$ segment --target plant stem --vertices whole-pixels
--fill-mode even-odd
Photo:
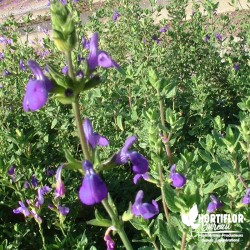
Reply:
[[[78,134],[80,140],[81,146],[84,156],[85,160],[91,161],[91,157],[88,148],[85,138],[83,130],[81,117],[80,112],[78,100],[75,101],[77,102],[72,103],[72,109],[73,107],[74,114],[76,121],[77,128]]]
[[[180,250],[184,250],[185,249],[186,239],[186,233],[184,232],[182,236],[181,246]]]
[[[112,221],[113,226],[116,228],[119,235],[124,245],[127,250],[133,250],[132,246],[124,230],[123,226],[121,222],[117,217],[113,210],[109,204],[107,199],[104,199],[102,202],[103,205],[110,217]]]
[[[166,219],[169,220],[169,216],[168,207],[167,207],[164,195],[163,188],[163,183],[164,181],[162,167],[160,163],[158,166],[159,177],[161,190],[162,202]],[[161,123],[164,128],[166,124],[165,125],[164,108],[163,102],[160,97],[160,93],[158,89],[157,94],[159,98],[159,104]],[[167,155],[168,158],[171,165],[172,165],[173,161],[172,159],[172,155],[170,149],[168,145],[164,143]],[[163,130],[163,136],[164,140],[167,140],[167,136],[166,131]]]
[[[80,140],[81,146],[84,156],[85,160],[91,161],[91,159],[87,144],[85,138],[82,126],[82,122],[80,112],[78,98],[76,98],[76,99],[72,104],[72,106],[74,114],[76,121],[77,128],[78,134]],[[73,65],[72,61],[71,52],[67,52],[66,55],[66,57],[68,65],[68,69],[69,77],[74,81],[75,78],[74,73]]]
[[[42,226],[41,228],[41,223],[38,223],[39,227],[39,232],[41,236],[43,245],[43,249],[46,250],[47,250],[45,240],[43,233]]]
[[[169,140],[168,141],[168,137],[167,134],[165,130],[163,130],[163,139],[167,142],[165,143],[164,143],[168,159],[170,163],[171,166],[173,163],[173,161],[171,151],[169,145],[167,144]],[[162,99],[161,99],[159,91],[157,91],[157,92],[159,99],[159,105],[160,113],[161,123],[164,128],[166,125],[165,120],[164,109],[164,105]]]
[[[168,222],[169,218],[169,213],[168,208],[166,204],[165,198],[163,190],[163,176],[162,167],[160,163],[159,162],[158,169],[159,174],[160,186],[161,190],[162,202],[165,216]]]
[[[240,173],[239,170],[237,158],[236,156],[234,160],[235,168],[237,176],[243,185],[247,190],[248,186],[243,178]]]

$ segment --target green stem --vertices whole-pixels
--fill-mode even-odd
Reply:
[[[40,223],[38,223],[39,227],[39,232],[41,236],[43,245],[43,249],[46,250],[47,250],[47,249],[44,236],[43,233],[43,231]]]
[[[243,178],[240,173],[238,163],[236,155],[234,158],[236,158],[234,160],[235,168],[237,176],[243,185],[247,190],[248,186]]]
[[[82,125],[82,121],[81,118],[79,105],[78,98],[76,98],[75,102],[72,103],[72,106],[74,114],[76,121],[77,128],[78,134],[80,140],[81,146],[84,156],[85,159],[89,161],[91,161],[91,157],[88,148],[85,138]],[[67,60],[69,77],[74,81],[74,79],[75,79],[73,66],[71,52],[66,52],[66,58]]]
[[[159,163],[158,168],[160,184],[161,190],[162,202],[166,219],[169,220],[169,214],[168,207],[167,207],[164,195],[163,188],[164,177],[163,176],[163,172],[162,168],[161,163]],[[158,89],[157,93],[159,100],[159,104],[161,123],[164,128],[166,126],[165,121],[164,111],[164,107],[162,99],[160,97],[160,93]],[[168,158],[171,165],[173,164],[172,155],[169,146],[166,144],[168,143],[164,143],[167,155]],[[167,140],[167,135],[165,130],[163,130],[163,136],[164,140]]]
[[[186,239],[186,233],[184,232],[182,236],[181,246],[180,250],[184,250],[185,249]]]
[[[169,145],[167,144],[169,139],[165,130],[163,130],[163,137],[166,142],[167,143],[164,143],[168,159],[170,163],[171,166],[173,163],[173,161],[171,151]],[[164,105],[162,99],[161,99],[159,91],[157,91],[157,92],[159,99],[159,103],[160,115],[161,123],[163,127],[166,127],[164,111]]]
[[[112,221],[113,227],[114,225],[124,245],[127,250],[133,250],[132,246],[124,230],[123,226],[111,207],[108,202],[106,198],[105,200],[102,201],[102,203],[104,207],[109,215]]]
[[[74,114],[76,121],[77,128],[78,134],[80,140],[82,151],[83,151],[84,157],[86,160],[91,161],[91,157],[88,148],[85,138],[83,130],[81,117],[80,112],[78,100],[76,102],[72,103],[72,107],[74,112]]]

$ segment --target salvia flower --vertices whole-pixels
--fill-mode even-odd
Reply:
[[[113,18],[112,16],[113,20],[113,21],[117,21],[118,17],[120,17],[120,13],[119,12],[115,10],[113,14]]]
[[[171,179],[172,183],[171,182],[172,186],[173,186],[177,188],[181,188],[186,184],[186,180],[185,176],[181,175],[183,174],[177,173],[176,172],[176,165],[174,165],[176,164],[172,165],[170,172],[169,178]]]
[[[70,209],[67,207],[58,205],[58,211],[61,215],[65,216],[69,213]]]
[[[9,168],[8,172],[8,176],[9,175],[11,176],[15,174],[15,170],[16,166],[14,165],[13,165]]]
[[[83,47],[87,50],[91,49],[90,48],[90,41],[86,39],[83,37],[82,36],[82,41],[81,42]]]
[[[3,75],[3,76],[7,76],[11,75],[11,72],[5,69]]]
[[[142,155],[135,151],[129,151],[129,148],[135,143],[137,139],[136,136],[131,136],[127,138],[123,147],[122,148],[117,154],[115,158],[115,162],[117,165],[121,165],[125,164],[129,161],[133,164],[132,169],[135,174],[145,174],[148,170],[149,168],[147,159]]]
[[[24,60],[20,60],[19,67],[22,71],[26,71],[26,67],[23,61]]]
[[[142,201],[144,194],[142,190],[140,190],[137,194],[135,200],[135,202],[132,206],[132,210],[131,210],[133,215],[137,216],[141,216],[145,219],[149,219],[153,217],[160,212],[159,211],[159,210],[157,202],[154,200],[152,200],[152,204],[148,203],[142,203]]]
[[[30,79],[26,86],[26,93],[23,102],[23,108],[25,112],[28,112],[29,110],[34,111],[41,109],[46,103],[48,99],[48,94],[53,88],[52,82],[44,75],[42,70],[38,64],[34,61],[28,61],[28,65],[30,69],[33,73],[36,79]]]
[[[221,42],[222,41],[222,37],[220,33],[216,33],[215,37],[216,37],[217,40]]]
[[[119,65],[104,51],[100,51],[98,48],[98,34],[96,31],[92,36],[90,42],[90,47],[89,51],[90,51],[88,59],[88,65],[90,70],[94,70],[98,67],[97,66],[105,68],[116,67],[114,68],[119,68]]]
[[[66,191],[65,187],[62,181],[61,176],[63,165],[62,165],[57,169],[56,174],[56,184],[55,193],[54,191],[55,198],[62,197],[63,197]]]
[[[210,38],[211,37],[207,34],[204,39],[204,42],[207,42],[205,43],[209,42]]]
[[[39,187],[37,193],[38,191],[37,201],[35,205],[37,206],[35,207],[38,207],[42,205],[43,205],[44,201],[44,195],[48,193],[51,189],[47,186],[42,186],[44,187]]]
[[[22,213],[25,217],[26,217],[30,216],[30,212],[26,206],[25,206],[23,202],[19,201],[20,208],[19,206],[18,208],[13,210],[13,213],[18,214]]]
[[[112,231],[114,231],[117,229],[113,226],[110,226],[106,231],[104,237],[105,243],[106,241],[107,250],[114,250],[115,248],[115,243],[112,239],[110,235],[111,230]]]
[[[63,73],[61,74],[67,75],[68,71],[68,66],[67,65],[63,67],[61,71]]]
[[[98,133],[93,131],[93,128],[91,122],[87,117],[84,121],[83,128],[85,137],[88,143],[93,149],[96,148],[97,145],[102,146],[108,146],[109,144],[109,142],[107,138],[98,134]]]
[[[238,63],[234,63],[233,67],[235,71],[239,71],[240,67],[240,64]]]
[[[155,35],[153,35],[152,37],[152,41],[153,39],[158,45],[160,43],[160,39]]]
[[[164,26],[160,29],[161,34],[162,33],[166,33],[164,32],[168,31],[169,27],[170,26],[166,25]]]
[[[1,61],[4,57],[4,52],[0,52],[0,59]]]
[[[31,183],[33,187],[37,187],[38,185],[38,181],[36,177],[34,176],[36,175],[32,175],[31,179]]]
[[[79,197],[82,203],[88,205],[93,205],[100,202],[107,197],[108,192],[107,188],[105,184],[102,180],[99,175],[94,172],[93,165],[89,161],[85,160],[82,165],[85,173],[85,175],[83,179],[82,184],[79,191]]]
[[[147,172],[144,174],[136,174],[133,179],[133,183],[136,184],[137,184],[140,179],[143,178],[146,182],[149,178],[149,176]]]
[[[29,188],[29,182],[26,180],[24,183],[24,188],[27,189]]]
[[[245,196],[243,198],[242,203],[245,205],[250,204],[250,188],[247,188]]]
[[[210,196],[211,201],[208,205],[207,210],[208,213],[212,213],[223,206],[221,202],[213,195]]]

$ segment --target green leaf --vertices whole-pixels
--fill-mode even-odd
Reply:
[[[154,250],[154,248],[148,246],[145,246],[138,248],[138,250]]]
[[[167,226],[167,230],[168,234],[173,242],[179,242],[180,240],[180,236],[179,236],[177,231],[173,225],[169,224]]]
[[[209,153],[204,150],[199,150],[199,152],[198,152],[201,158],[205,161],[211,164],[213,161],[213,160]]]
[[[117,125],[120,129],[121,130],[123,131],[124,130],[122,122],[122,116],[118,115],[117,118]]]
[[[163,249],[173,249],[174,243],[170,238],[167,231],[167,226],[165,222],[166,221],[160,220],[158,220],[158,229],[159,233],[158,235],[160,242],[163,247]]]
[[[176,195],[174,191],[170,186],[169,184],[165,183],[164,182],[163,189],[164,198],[168,208],[173,212],[178,212],[180,211],[175,204],[175,199]]]
[[[51,129],[52,129],[56,126],[57,122],[57,118],[54,118],[51,124]]]
[[[97,226],[104,227],[108,227],[112,226],[112,222],[110,220],[106,219],[99,220],[95,219],[93,219],[91,220],[86,222],[87,224]]]

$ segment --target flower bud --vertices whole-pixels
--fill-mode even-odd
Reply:
[[[57,0],[53,0],[51,3],[51,17],[53,33],[53,36],[55,44],[59,50],[63,52],[67,52],[71,51],[74,47],[76,43],[76,32],[73,17],[66,6],[64,6],[61,2]]]

